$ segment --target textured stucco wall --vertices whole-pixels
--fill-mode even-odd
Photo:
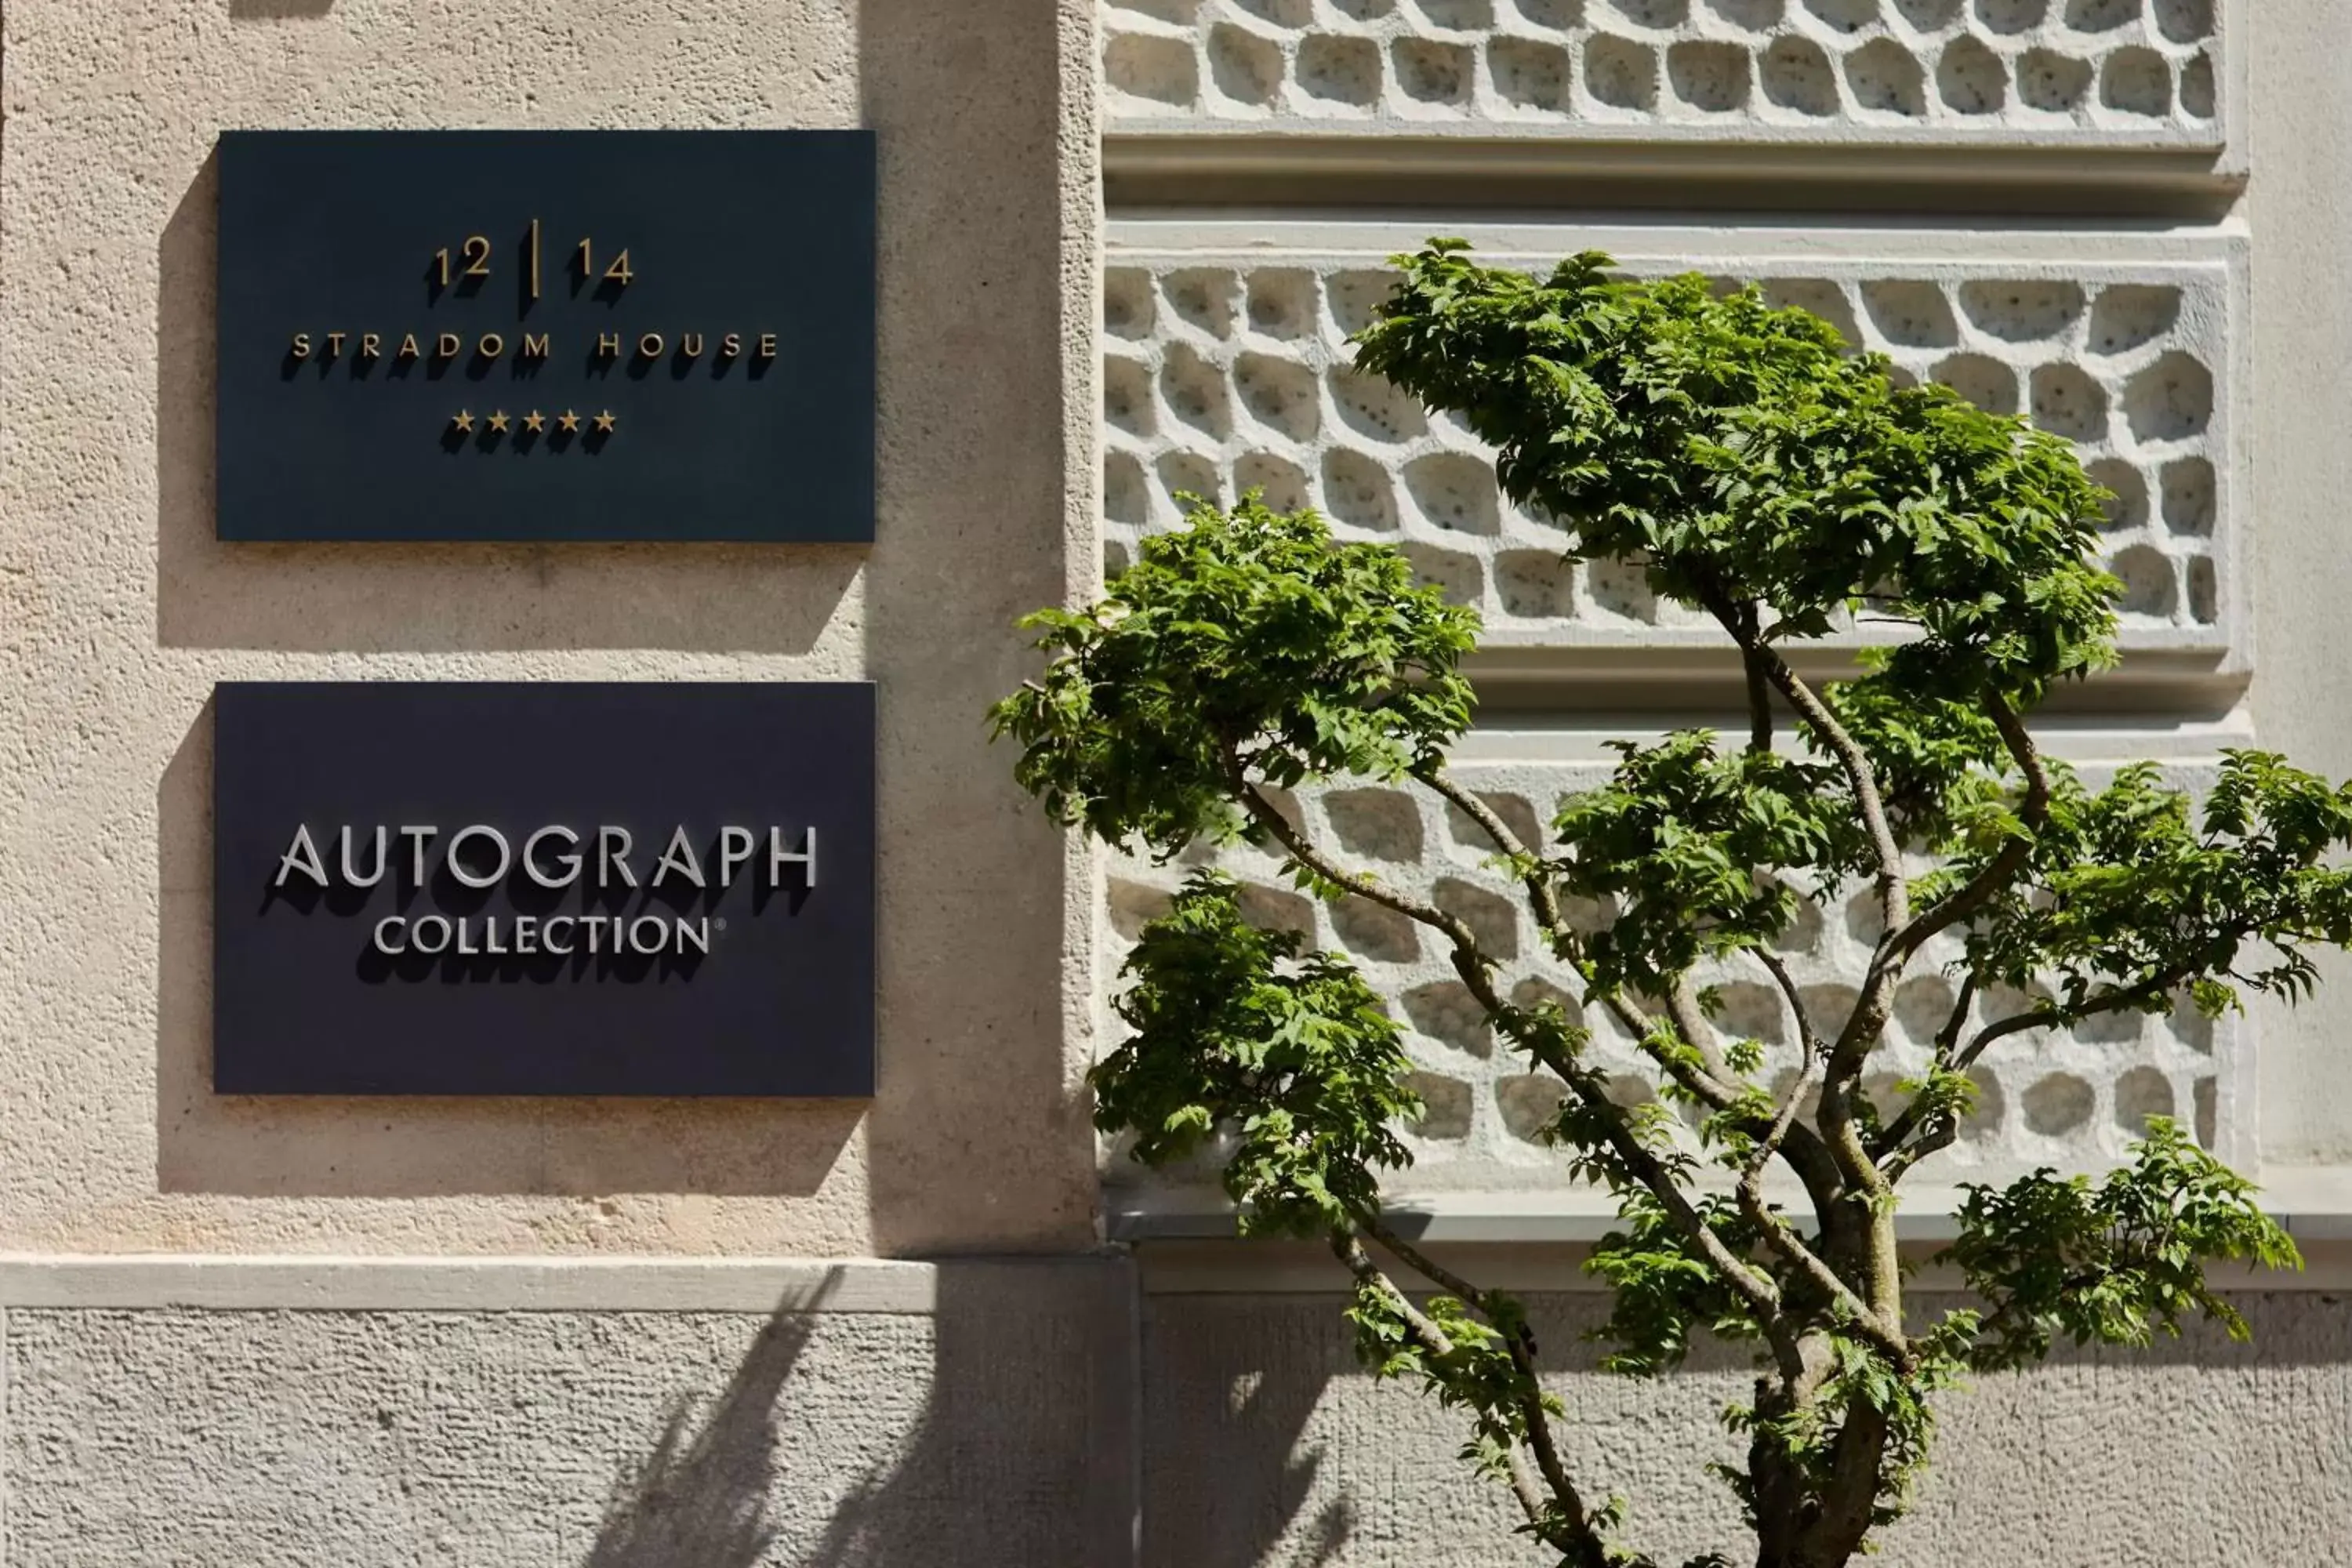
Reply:
[[[58,1568],[173,1563],[189,1568],[373,1568],[428,1563],[525,1568],[742,1568],[794,1563],[1094,1568],[1124,1560],[1131,1531],[1126,1274],[1113,1264],[939,1269],[935,1302],[923,1313],[832,1310],[821,1286],[763,1313],[8,1310],[5,1324],[6,1407],[0,1479],[8,1503],[0,1562]]]
[[[1085,1019],[1086,922],[1067,919],[1072,868],[983,743],[982,709],[1019,678],[1013,616],[1064,595],[1071,547],[1093,558],[1094,19],[1084,0],[729,0],[685,8],[587,0],[549,10],[437,0],[16,0],[5,7],[5,148],[0,181],[0,910],[1,1242],[61,1249],[844,1252],[1082,1246],[1091,1235],[1091,1149],[1072,1087]],[[207,690],[219,678],[875,679],[882,687],[881,1093],[874,1103],[238,1102],[208,1093]],[[872,548],[226,548],[211,537],[212,142],[228,126],[873,126],[882,141],[880,526]]]
[[[2241,1299],[2257,1337],[2244,1347],[2203,1331],[2142,1355],[2064,1356],[2035,1373],[1989,1379],[1944,1399],[1937,1454],[1913,1515],[1886,1536],[1887,1568],[2079,1568],[2158,1563],[2231,1568],[2342,1561],[2352,1518],[2352,1300],[2306,1292]],[[1339,1296],[1147,1296],[1144,1331],[1144,1563],[1150,1568],[1487,1568],[1547,1559],[1510,1537],[1511,1502],[1459,1462],[1462,1422],[1402,1384],[1376,1385],[1355,1366]],[[1631,1539],[1668,1563],[1713,1549],[1743,1562],[1736,1504],[1702,1467],[1738,1456],[1716,1413],[1747,1390],[1744,1364],[1715,1353],[1659,1384],[1601,1376],[1580,1338],[1603,1313],[1597,1294],[1531,1295],[1534,1322],[1569,1417],[1568,1459],[1589,1492],[1631,1499]]]

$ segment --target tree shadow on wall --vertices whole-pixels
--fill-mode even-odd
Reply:
[[[1351,1346],[1333,1310],[1328,1322],[1311,1319],[1307,1335],[1265,1333],[1248,1299],[1180,1296],[1146,1298],[1142,1568],[1251,1568],[1277,1560],[1295,1568],[1324,1568],[1348,1548],[1360,1522],[1352,1495],[1318,1486],[1328,1455],[1308,1428],[1329,1384],[1355,1371]]]
[[[832,1292],[837,1275],[832,1277],[805,1302],[788,1300],[772,1315],[698,1431],[689,1431],[699,1399],[688,1393],[672,1400],[659,1439],[635,1471],[617,1487],[603,1529],[583,1568],[755,1568],[778,1534],[769,1521],[770,1501],[778,1478],[774,1411],[814,1328],[811,1310]]]
[[[581,1568],[1108,1568],[1129,1560],[1132,1520],[1129,1281],[1125,1269],[1101,1260],[939,1265],[928,1366],[904,1365],[907,1337],[880,1332],[835,1300],[844,1271],[780,1304],[715,1398],[686,1394],[671,1403],[653,1447],[613,1490],[599,1535]],[[845,1389],[838,1334],[855,1347],[855,1386]],[[808,1351],[820,1331],[835,1342],[811,1366]],[[822,1521],[788,1511],[828,1497]],[[904,1403],[909,1382],[928,1386],[918,1405]],[[845,1490],[829,1481],[844,1470],[856,1478]]]
[[[1206,1496],[1193,1496],[1186,1505],[1168,1498],[1160,1509],[1147,1509],[1143,1568],[1250,1568],[1278,1560],[1293,1568],[1324,1568],[1349,1545],[1358,1523],[1353,1498],[1344,1492],[1327,1498],[1310,1520],[1304,1520],[1326,1458],[1322,1446],[1306,1444],[1303,1434],[1321,1392],[1321,1384],[1269,1378],[1234,1403],[1232,1422],[1217,1430],[1215,1469],[1223,1484]]]

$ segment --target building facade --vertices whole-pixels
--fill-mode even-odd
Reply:
[[[1347,365],[1389,255],[1444,233],[1531,266],[1599,247],[1642,274],[1699,269],[1815,310],[1900,367],[2077,440],[2113,502],[2109,563],[2126,586],[2124,667],[2071,697],[2053,745],[2088,771],[2147,755],[2193,781],[2224,746],[2259,742],[2336,777],[2352,774],[2352,557],[2342,548],[2352,162],[2340,9],[2318,0],[799,0],[512,7],[436,0],[5,0],[0,36],[0,1565],[230,1564],[1471,1564],[1507,1557],[1506,1504],[1458,1465],[1452,1418],[1355,1369],[1332,1271],[1313,1255],[1234,1243],[1214,1202],[1098,1147],[1083,1092],[1119,960],[1171,875],[1065,843],[1015,788],[982,714],[1031,668],[1014,617],[1086,597],[1192,494],[1318,506],[1351,537],[1391,540],[1488,624],[1465,778],[1530,820],[1596,770],[1602,739],[1732,713],[1737,670],[1632,575],[1559,563],[1549,531],[1497,499],[1486,452]],[[218,1092],[215,689],[226,682],[870,682],[875,695],[875,1092],[833,1099]],[[247,130],[617,130],[870,129],[877,160],[872,542],[257,541],[223,537],[224,135]],[[2111,1163],[2147,1113],[2173,1114],[2263,1182],[2311,1259],[2303,1276],[2245,1281],[2252,1346],[2200,1334],[2142,1356],[2072,1356],[1952,1398],[1937,1470],[1886,1555],[1899,1564],[2332,1562],[2352,1526],[2352,1075],[2336,993],[2207,1026],[2155,1018],[1994,1062],[1985,1120],[1912,1222],[1931,1245],[1959,1181]],[[1635,1537],[1663,1554],[1734,1546],[1733,1505],[1703,1473],[1738,1364],[1713,1359],[1659,1386],[1600,1378],[1576,1337],[1599,1313],[1578,1261],[1607,1216],[1530,1138],[1547,1095],[1456,1006],[1438,955],[1358,909],[1308,905],[1244,854],[1265,910],[1359,958],[1409,1022],[1428,1100],[1408,1189],[1428,1237],[1532,1294],[1586,1465],[1635,1501]],[[1301,801],[1316,823],[1479,919],[1508,905],[1446,817],[1367,789]],[[813,251],[846,241],[772,188],[730,189]],[[1861,929],[1842,911],[1817,936],[1820,984]]]

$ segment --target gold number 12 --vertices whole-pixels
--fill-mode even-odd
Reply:
[[[468,263],[457,276],[467,278],[488,278],[489,274],[488,261],[491,254],[491,243],[485,236],[470,236],[463,244],[461,258]],[[451,255],[447,247],[436,251],[439,284],[446,288],[452,283]]]

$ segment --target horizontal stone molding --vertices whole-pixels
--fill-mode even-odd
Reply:
[[[939,1265],[866,1261],[655,1259],[581,1261],[512,1258],[478,1259],[0,1254],[0,1311],[596,1312],[771,1315],[778,1312],[925,1319],[939,1314],[935,1280],[912,1289],[874,1288],[877,1277],[905,1280],[933,1275]],[[1017,1282],[1016,1269],[1067,1279],[1128,1268],[1125,1248],[1139,1247],[1139,1284],[1148,1293],[1330,1289],[1336,1278],[1327,1252],[1312,1244],[1236,1240],[1232,1207],[1202,1193],[1174,1193],[1126,1200],[1106,1213],[1106,1229],[1116,1252],[1077,1259],[986,1259],[951,1266],[1000,1271],[1000,1282]],[[1591,1195],[1465,1192],[1403,1201],[1391,1211],[1400,1232],[1438,1247],[1475,1248],[1481,1260],[1504,1263],[1495,1279],[1508,1288],[1591,1288],[1589,1279],[1561,1260],[1561,1247],[1581,1252],[1617,1224],[1613,1212]],[[2313,1210],[2286,1206],[2291,1201],[2330,1203],[2324,1189],[2352,1188],[2352,1170],[2330,1168],[2303,1179],[2277,1177],[2266,1206],[2302,1242],[2310,1268],[2299,1274],[2231,1276],[2232,1282],[2273,1289],[2341,1289],[2352,1285],[2352,1205]],[[1897,1225],[1906,1247],[1928,1247],[1951,1239],[1958,1193],[1938,1188],[1913,1193]],[[831,1276],[866,1274],[866,1286],[789,1302],[752,1286],[761,1273],[790,1290]]]
[[[1400,1235],[1435,1246],[1540,1249],[1591,1247],[1622,1224],[1606,1195],[1590,1191],[1545,1195],[1506,1191],[1433,1194],[1400,1200],[1386,1212]],[[1165,1247],[1168,1262],[1151,1262],[1144,1279],[1147,1290],[1183,1277],[1182,1262],[1196,1258],[1213,1264],[1219,1277],[1279,1276],[1284,1270],[1253,1267],[1249,1252],[1280,1260],[1281,1242],[1250,1242],[1236,1249],[1198,1245],[1236,1242],[1235,1210],[1213,1194],[1178,1192],[1128,1197],[1110,1211],[1105,1224],[1111,1240],[1131,1246]],[[2232,1283],[2267,1289],[2343,1289],[2352,1284],[2352,1214],[2320,1193],[2305,1190],[2342,1183],[2348,1173],[2334,1168],[2305,1180],[2287,1174],[2264,1196],[2264,1207],[2308,1254],[2304,1273],[2230,1269]],[[1960,1192],[1951,1187],[1907,1192],[1897,1219],[1897,1237],[1906,1248],[1934,1248],[1957,1238]],[[1313,1277],[1328,1280],[1328,1255],[1310,1246]],[[1558,1274],[1557,1253],[1545,1253],[1541,1266]]]
[[[1116,571],[1147,532],[1176,526],[1186,491],[1227,502],[1255,488],[1276,507],[1316,506],[1348,537],[1396,542],[1428,579],[1482,612],[1490,658],[1574,649],[1716,649],[1720,631],[1653,598],[1639,574],[1611,563],[1563,563],[1558,530],[1498,497],[1488,449],[1450,418],[1430,416],[1391,386],[1353,372],[1347,337],[1366,324],[1391,285],[1387,257],[1458,225],[1436,216],[1421,221],[1128,219],[1115,222],[1106,266],[1103,380],[1107,565]],[[1696,269],[1825,315],[1857,345],[1887,355],[1906,379],[1946,381],[1979,403],[2077,440],[2092,475],[2116,492],[2105,537],[2108,564],[2126,583],[2122,640],[2126,652],[2162,657],[2163,679],[2242,679],[2253,657],[2245,582],[2238,397],[2247,298],[2244,244],[2233,234],[2100,236],[1757,226],[1737,228],[1615,228],[1532,223],[1471,226],[1467,235],[1491,261],[1541,269],[1578,249],[1605,248],[1641,276]]]
[[[940,1310],[944,1274],[987,1274],[994,1283],[1015,1284],[1021,1273],[1068,1280],[1117,1265],[1109,1257],[993,1258],[935,1262],[802,1259],[318,1257],[207,1255],[0,1254],[0,1309],[504,1311],[796,1312],[929,1317]]]
[[[2038,216],[2077,226],[2086,220],[2158,217],[2189,225],[2225,219],[2245,186],[2245,167],[2226,151],[2209,148],[2023,145],[1959,137],[1905,143],[1758,139],[1729,142],[1598,130],[1571,138],[1499,137],[1482,125],[1417,136],[1368,126],[1281,130],[1239,124],[1112,135],[1102,148],[1106,199],[1113,211],[1205,207],[1326,209],[1364,205],[1582,211],[1916,213],[1924,205],[1954,217]]]
[[[2229,142],[2239,89],[2231,78],[2238,5],[2226,0],[1104,0],[1102,34],[1107,130],[1116,138],[1251,127],[1280,133],[1357,126],[1414,138],[1473,134],[1536,140],[1633,136],[1700,142],[1779,142],[2221,149]]]

